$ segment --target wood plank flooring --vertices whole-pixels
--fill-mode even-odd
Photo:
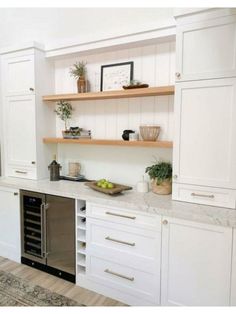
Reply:
[[[74,284],[48,274],[25,265],[19,264],[8,259],[0,257],[0,270],[2,270],[13,274],[21,278],[29,281],[40,286],[65,296],[87,306],[125,306],[125,304],[88,290],[77,286]]]

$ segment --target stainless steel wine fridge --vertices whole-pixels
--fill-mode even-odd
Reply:
[[[21,239],[22,245],[21,249],[22,253],[21,262],[28,265],[47,272],[72,282],[75,282],[75,200],[73,199],[45,194],[21,190]]]

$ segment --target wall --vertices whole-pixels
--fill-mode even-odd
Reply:
[[[74,111],[71,126],[79,126],[85,128],[91,129],[93,138],[117,139],[121,139],[121,135],[124,129],[132,129],[138,131],[140,124],[157,124],[161,126],[160,140],[173,140],[173,105],[174,101],[173,96],[163,96],[161,97],[153,97],[126,99],[73,102]],[[172,160],[172,149],[167,149],[135,148],[87,146],[75,145],[58,145],[58,151],[59,159],[63,166],[64,172],[66,175],[68,161],[80,161],[82,165],[82,171],[89,179],[96,179],[104,177],[119,183],[134,184],[141,179],[146,167],[151,164],[157,159]],[[109,64],[127,61],[134,61],[134,78],[147,83],[151,86],[169,85],[174,84],[175,62],[175,42],[168,42],[147,46],[121,50],[82,57],[87,61],[88,77],[91,87],[91,91],[99,91],[100,87],[100,68],[102,64]],[[65,93],[76,92],[76,81],[69,74],[69,68],[75,61],[82,60],[76,56],[72,58],[55,61],[55,69],[56,93]],[[61,131],[64,127],[63,123],[57,119],[57,136],[61,136]]]
[[[159,27],[160,25],[168,23],[174,23],[173,14],[173,8],[0,8],[0,47],[20,44],[22,42],[33,41],[37,41],[45,44],[46,50],[58,44],[68,45],[74,42],[85,42],[122,35],[135,32],[143,31]]]

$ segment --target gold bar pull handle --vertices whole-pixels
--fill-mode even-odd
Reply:
[[[15,170],[15,173],[22,174],[27,174],[27,171],[25,171]]]
[[[109,215],[115,216],[123,218],[132,219],[133,220],[137,218],[135,216],[131,216],[120,214],[115,213],[107,211],[106,214]]]
[[[199,197],[212,198],[212,200],[215,196],[212,194],[208,195],[210,194],[202,194],[194,193],[195,192],[191,193],[191,196],[195,197]]]
[[[134,281],[134,277],[129,277],[125,275],[120,274],[112,271],[108,269],[105,269],[104,272],[105,272],[112,275],[125,279],[130,281]]]
[[[128,242],[121,240],[115,239],[108,236],[106,237],[105,238],[105,239],[111,241],[126,245],[131,246],[135,246],[135,243]]]

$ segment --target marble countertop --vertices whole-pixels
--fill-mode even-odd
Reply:
[[[111,196],[98,192],[92,190],[83,183],[78,182],[64,181],[63,180],[54,182],[47,180],[31,180],[12,178],[6,178],[2,177],[0,180],[0,186],[26,190],[55,195],[80,199],[92,202],[125,208],[145,213],[156,214],[199,222],[231,227],[236,227],[236,210],[210,206],[187,203],[187,202],[172,201],[170,195],[166,196],[157,195],[151,192],[147,193],[139,193],[134,190],[124,192],[124,194],[115,196]]]

